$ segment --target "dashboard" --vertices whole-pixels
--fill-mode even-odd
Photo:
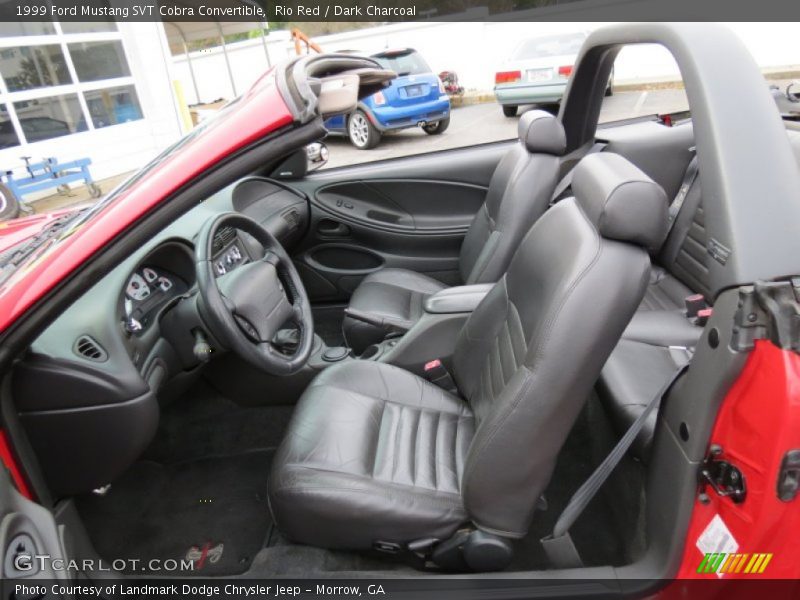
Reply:
[[[208,219],[225,212],[237,212],[250,217],[272,233],[290,253],[306,232],[309,220],[309,205],[306,195],[284,183],[262,177],[251,176],[238,181],[207,198],[157,234],[91,288],[46,329],[31,346],[32,354],[78,365],[119,379],[120,373],[132,370],[130,380],[143,379],[155,392],[161,384],[188,366],[173,359],[178,350],[169,347],[162,321],[182,299],[196,296],[196,272],[194,246],[199,232]],[[263,255],[263,248],[248,234],[224,227],[216,235],[213,244],[214,270],[219,277]],[[24,392],[26,408],[40,407],[42,401]],[[166,372],[154,378],[155,364],[160,364]],[[130,397],[132,390],[120,390],[119,394]],[[108,396],[99,396],[97,403],[107,402]]]
[[[159,403],[186,388],[199,375],[201,362],[193,352],[197,330],[205,327],[196,284],[195,242],[204,223],[220,213],[235,211],[252,218],[274,235],[290,251],[308,229],[309,207],[306,196],[283,183],[260,177],[248,177],[228,186],[198,204],[152,238],[90,288],[42,332],[15,369],[13,380],[15,402],[52,489],[63,494],[78,493],[108,482],[142,453],[158,424]],[[263,249],[254,238],[238,230],[221,229],[213,241],[212,261],[218,278],[263,255]],[[75,458],[74,452],[103,447],[103,452]]]

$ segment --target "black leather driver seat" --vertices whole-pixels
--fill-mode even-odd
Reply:
[[[461,330],[450,366],[459,395],[449,393],[409,372],[384,363],[353,360],[328,368],[314,380],[302,397],[274,460],[269,486],[269,502],[277,526],[293,541],[331,548],[368,549],[378,542],[402,545],[425,538],[448,539],[460,526],[474,527],[489,535],[518,539],[527,533],[537,500],[548,483],[560,449],[603,365],[643,297],[651,266],[647,249],[660,246],[666,231],[667,207],[664,191],[624,158],[610,153],[590,155],[577,166],[572,187],[576,197],[560,201],[537,222],[523,240],[506,274],[496,283]]]
[[[463,243],[459,259],[460,276],[463,284],[494,283],[505,272],[521,239],[547,208],[558,179],[561,155],[565,152],[566,138],[560,121],[546,111],[534,110],[526,113],[519,119],[518,132],[519,142],[500,161],[491,179],[485,202],[474,217]],[[349,344],[358,354],[371,344],[379,342],[390,332],[393,325],[406,330],[421,317],[425,298],[449,286],[426,275],[404,269],[386,268],[366,277],[352,295],[349,308],[386,324],[381,326],[350,317],[344,319],[344,334]]]

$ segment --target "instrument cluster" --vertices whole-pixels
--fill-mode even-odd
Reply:
[[[125,288],[124,303],[124,310],[126,318],[126,326],[130,333],[135,333],[147,327],[156,313],[163,307],[165,303],[188,290],[188,285],[179,277],[175,274],[155,266],[142,266],[132,273]]]

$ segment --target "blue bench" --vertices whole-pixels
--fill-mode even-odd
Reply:
[[[31,163],[29,157],[23,157],[28,174],[26,177],[15,177],[12,171],[6,171],[3,180],[21,203],[24,195],[52,188],[56,188],[58,192],[62,194],[69,191],[69,183],[81,181],[85,184],[92,198],[98,198],[102,193],[101,189],[93,180],[89,171],[90,158],[83,158],[61,163],[55,158],[48,158],[36,163]]]

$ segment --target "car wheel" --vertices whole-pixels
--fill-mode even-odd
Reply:
[[[349,117],[347,126],[348,136],[352,144],[359,149],[370,149],[376,146],[380,140],[381,136],[380,132],[373,126],[364,112],[360,110],[357,110]]]
[[[20,208],[19,201],[13,193],[7,186],[0,184],[0,221],[16,218],[20,212]]]
[[[447,118],[441,120],[434,123],[426,124],[423,128],[426,134],[433,135],[437,135],[443,133],[449,126],[450,121],[450,117],[445,117]]]
[[[517,114],[518,108],[517,106],[513,106],[503,105],[502,108],[504,116],[511,118],[511,117],[515,117]]]

